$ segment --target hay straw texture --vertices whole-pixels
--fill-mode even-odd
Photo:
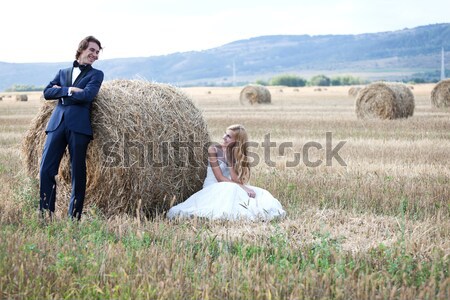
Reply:
[[[246,86],[241,90],[240,95],[240,100],[241,104],[264,104],[271,103],[271,96],[270,92],[265,86],[252,84]]]
[[[348,90],[348,95],[352,97],[356,97],[358,93],[361,89],[361,87],[357,87],[353,86]]]
[[[19,94],[21,95],[16,95],[16,101],[28,101],[28,96],[25,94]]]
[[[397,83],[376,82],[378,83],[373,83],[361,89],[358,93],[356,100],[356,114],[359,119],[371,118],[388,119],[406,118],[413,115],[415,105],[414,100],[414,96],[409,88],[405,84]]]
[[[184,92],[170,85],[157,84],[139,80],[116,80],[104,82],[93,104],[91,119],[95,138],[89,145],[87,156],[87,186],[85,207],[94,204],[107,216],[123,213],[131,214],[142,213],[149,216],[167,209],[171,204],[183,201],[201,188],[206,175],[207,157],[207,150],[210,140],[206,123],[201,113]],[[40,161],[45,140],[45,128],[55,105],[55,101],[45,101],[26,134],[22,146],[22,152],[28,173],[34,178],[38,178]],[[60,166],[57,182],[57,210],[67,209],[71,187],[70,178],[70,165],[67,151]]]
[[[439,108],[450,107],[450,79],[446,79],[439,82],[438,83],[433,89],[431,93],[431,103],[433,107]]]

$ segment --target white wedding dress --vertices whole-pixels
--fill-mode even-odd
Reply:
[[[238,184],[230,182],[218,182],[214,174],[210,165],[208,163],[207,175],[203,185],[203,189],[194,194],[185,201],[173,207],[168,211],[167,215],[168,219],[199,217],[203,217],[213,220],[269,220],[282,217],[286,214],[279,201],[275,198],[266,190],[256,187],[247,185],[256,192],[256,198],[250,198],[244,190]],[[218,160],[221,171],[224,176],[230,178],[230,173],[229,168],[224,161]]]

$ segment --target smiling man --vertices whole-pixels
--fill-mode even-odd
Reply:
[[[51,116],[46,129],[47,138],[44,146],[40,169],[40,208],[41,216],[45,219],[45,213],[48,209],[50,221],[55,210],[56,192],[56,182],[55,177],[58,173],[60,162],[67,146],[68,146],[70,155],[72,186],[72,191],[69,208],[69,217],[80,220],[85,196],[86,184],[86,154],[88,145],[93,136],[90,115],[93,100],[99,91],[104,77],[103,72],[92,67],[93,63],[98,59],[99,53],[102,48],[99,40],[92,36],[88,36],[80,42],[75,56],[75,60],[72,67],[59,70],[55,77],[44,89],[44,96],[46,100],[55,100],[59,101]]]

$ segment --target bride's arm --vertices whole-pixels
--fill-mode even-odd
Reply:
[[[255,191],[247,186],[243,184],[241,184],[238,178],[238,176],[235,171],[233,167],[230,167],[230,174],[232,181],[233,182],[237,183],[242,189],[244,189],[248,195],[250,197],[254,198],[256,195]]]
[[[208,159],[212,169],[214,175],[218,182],[232,182],[238,184],[248,195],[248,196],[253,198],[257,195],[256,194],[253,189],[250,188],[240,183],[240,182],[236,173],[232,167],[229,168],[230,170],[231,179],[223,175],[222,171],[221,171],[217,157],[217,151],[215,147],[211,145],[208,149]]]
[[[208,149],[208,159],[212,169],[214,175],[218,182],[232,182],[234,181],[230,179],[223,175],[223,174],[220,168],[217,156],[217,150],[215,146],[210,146]]]

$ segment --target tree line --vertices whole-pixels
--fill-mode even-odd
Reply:
[[[369,81],[348,75],[346,76],[336,76],[331,78],[324,75],[318,75],[314,76],[308,80],[305,79],[296,75],[285,74],[274,77],[267,81],[263,80],[257,80],[256,83],[261,85],[270,86],[284,86],[293,87],[316,86],[339,86],[354,85],[367,84]]]
[[[14,84],[9,88],[5,89],[5,92],[18,92],[35,91],[42,91],[44,90],[44,86],[27,85],[21,84]]]

